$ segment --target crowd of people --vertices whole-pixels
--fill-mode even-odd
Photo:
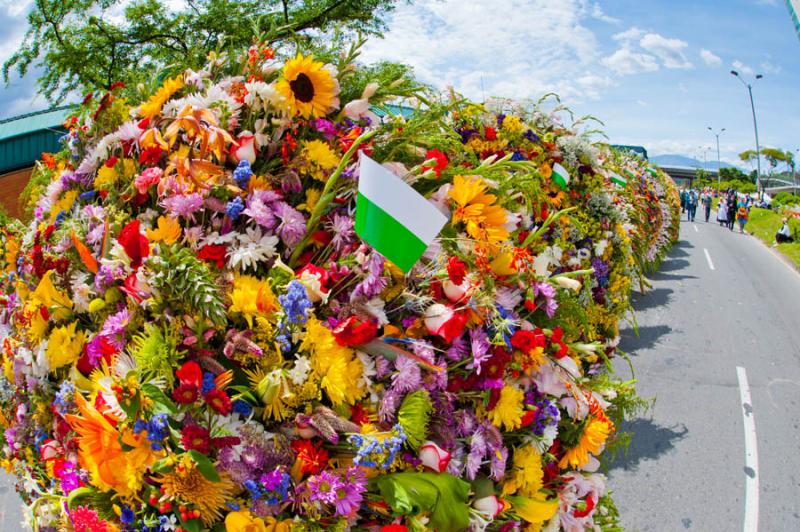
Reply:
[[[698,206],[702,206],[705,223],[709,222],[715,198],[719,198],[716,205],[717,212],[716,220],[721,227],[726,227],[733,232],[734,225],[738,225],[740,233],[746,233],[745,228],[749,218],[750,210],[755,203],[754,197],[744,194],[740,194],[732,189],[720,192],[710,188],[699,189],[683,187],[680,191],[680,198],[681,212],[686,213],[688,221],[695,221]],[[775,245],[782,243],[794,241],[793,235],[789,226],[787,218],[783,218],[781,227],[775,235]]]

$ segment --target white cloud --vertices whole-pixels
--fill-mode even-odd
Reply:
[[[618,24],[621,22],[619,19],[606,15],[603,10],[599,3],[596,2],[591,5],[591,17],[598,20],[611,24]]]
[[[439,87],[452,85],[468,96],[477,97],[497,95],[516,98],[536,96],[548,91],[556,91],[566,98],[591,99],[599,96],[599,90],[611,83],[597,67],[599,57],[598,46],[595,36],[583,23],[592,15],[584,0],[565,0],[557,2],[546,0],[528,0],[523,4],[515,0],[497,0],[489,10],[484,5],[456,0],[421,0],[411,5],[401,5],[392,13],[385,39],[369,41],[361,58],[368,62],[383,59],[401,61],[412,65],[420,79]]]
[[[643,107],[647,107],[648,105],[647,101],[646,101],[642,99],[637,99],[636,103],[640,106]]]
[[[705,62],[706,65],[716,67],[721,65],[722,61],[720,57],[716,55],[712,52],[706,49],[701,49],[700,54],[701,59]]]
[[[642,48],[661,59],[665,67],[669,69],[684,69],[693,68],[692,64],[685,55],[683,50],[688,47],[688,43],[679,39],[668,38],[656,33],[648,33],[642,37],[639,43]]]
[[[616,73],[622,75],[629,75],[644,72],[651,72],[659,70],[659,66],[655,56],[648,54],[635,52],[625,45],[611,55],[603,58],[601,63]]]
[[[750,76],[754,75],[754,70],[749,66],[738,60],[732,62],[733,69],[743,74]]]
[[[765,61],[760,64],[761,73],[762,71],[764,74],[775,75],[780,74],[783,68],[779,65],[769,61]]]
[[[617,41],[628,42],[632,41],[637,40],[646,32],[634,26],[629,29],[625,31],[614,34],[612,38]]]

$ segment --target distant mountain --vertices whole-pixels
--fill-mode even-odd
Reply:
[[[650,156],[649,161],[660,166],[677,166],[699,168],[703,168],[705,164],[703,162],[693,158],[677,154],[666,154],[662,155]],[[716,170],[718,161],[709,159],[705,167],[708,170]],[[735,167],[735,166],[723,161],[720,167],[725,168]]]

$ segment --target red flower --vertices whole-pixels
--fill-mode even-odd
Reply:
[[[198,258],[216,263],[217,267],[221,269],[224,267],[226,253],[227,249],[226,246],[218,244],[208,244],[202,247],[198,254]]]
[[[372,340],[377,334],[377,325],[373,322],[369,320],[361,320],[355,316],[350,316],[339,324],[333,331],[333,336],[338,344],[345,347],[351,347],[365,344]]]
[[[386,525],[381,528],[381,532],[407,532],[408,528],[404,525],[396,524],[392,524],[390,525]]]
[[[439,335],[448,343],[452,342],[455,338],[459,337],[463,333],[467,320],[467,313],[459,311],[455,313],[451,319],[444,323],[444,324],[438,332]]]
[[[194,386],[198,388],[202,385],[202,370],[197,362],[193,361],[187,361],[175,372],[181,384],[190,385]]]
[[[117,164],[118,160],[117,156],[112,156],[104,162],[104,166],[108,168],[112,168]]]
[[[194,449],[204,454],[210,453],[211,447],[210,435],[209,430],[194,424],[184,426],[181,432],[181,441],[184,448],[186,451]]]
[[[357,424],[362,425],[369,423],[369,417],[368,413],[364,407],[360,402],[355,405],[351,406],[350,410],[351,412],[351,421]]]
[[[563,331],[559,326],[553,329],[552,334],[550,338],[551,346],[556,348],[555,356],[559,359],[564,357],[567,355],[568,351],[567,345],[562,341],[563,335]]]
[[[466,271],[466,267],[464,263],[456,257],[453,256],[448,259],[447,268],[448,276],[451,282],[456,285],[461,285],[464,280]]]
[[[109,89],[111,91],[112,91],[118,88],[125,88],[125,83],[120,81],[118,81],[113,83],[112,83]]]
[[[140,154],[139,159],[139,163],[143,165],[153,166],[158,164],[160,162],[163,152],[161,148],[157,146],[151,146],[144,149]]]
[[[517,330],[511,338],[511,345],[515,348],[527,354],[539,347],[544,348],[546,345],[546,339],[540,328],[535,331]]]
[[[447,166],[449,161],[448,160],[444,153],[443,153],[437,149],[433,149],[428,151],[425,156],[426,160],[435,159],[435,165],[431,167],[432,166],[423,166],[423,170],[425,171],[433,169],[434,172],[437,177],[441,177],[441,173]]]
[[[495,129],[491,127],[486,127],[485,130],[485,136],[486,140],[492,141],[497,139],[497,135]]]
[[[175,401],[181,404],[190,404],[195,402],[199,396],[199,388],[194,385],[182,383],[173,390],[172,396]]]
[[[232,403],[228,395],[222,390],[216,389],[205,394],[204,399],[209,406],[218,413],[222,415],[229,415],[232,411]]]
[[[314,444],[309,440],[301,439],[296,439],[291,444],[292,450],[296,453],[298,462],[300,463],[302,474],[317,474],[327,467],[329,458],[328,451],[321,447],[321,441]]]
[[[140,231],[140,224],[139,220],[133,220],[126,225],[119,233],[117,240],[131,259],[131,265],[135,270],[142,265],[143,259],[149,255],[149,244],[147,239]]]

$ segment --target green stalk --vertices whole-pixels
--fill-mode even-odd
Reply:
[[[550,214],[541,227],[527,236],[521,247],[526,248],[537,238],[551,225],[559,218],[563,215],[568,213],[577,209],[579,207],[571,207],[569,208],[560,210],[554,213]]]
[[[341,159],[338,166],[328,179],[321,195],[307,223],[306,235],[293,252],[289,260],[289,266],[293,267],[307,245],[321,218],[334,198],[333,190],[341,174],[360,145],[375,136],[379,131],[378,129],[365,133],[356,138],[351,146]]]

